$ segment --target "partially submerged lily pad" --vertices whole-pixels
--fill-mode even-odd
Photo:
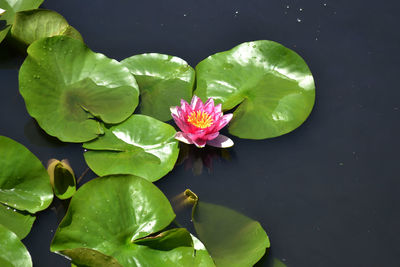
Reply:
[[[139,86],[141,97],[140,110],[142,114],[148,115],[163,121],[167,121],[171,119],[169,112],[170,106],[175,106],[179,104],[180,99],[190,100],[194,86],[195,74],[193,68],[188,65],[187,62],[177,57],[162,54],[152,53],[136,55],[121,61],[131,72],[135,77]]]
[[[204,244],[214,261],[217,267],[240,267],[253,266],[265,253],[270,246],[269,238],[262,227],[259,223],[237,212],[225,207],[199,201],[196,195],[188,189],[185,193],[191,199],[194,204],[193,209],[193,222],[199,238]]]
[[[84,144],[83,147],[89,150],[84,155],[86,161],[89,167],[97,174],[101,176],[112,174],[131,174],[139,176],[151,181],[156,181],[172,170],[179,154],[178,142],[174,139],[175,129],[170,125],[144,115],[132,115],[129,119],[118,125],[113,126],[105,130],[105,134],[97,139]]]
[[[71,197],[75,193],[76,189],[76,181],[74,173],[67,160],[63,160],[61,161],[53,159],[49,163],[47,170],[50,177],[50,181],[54,192],[56,196],[60,199],[67,199]]]
[[[192,266],[195,259],[195,250],[188,240],[188,233],[183,230],[171,230],[152,237],[171,223],[175,215],[169,202],[159,189],[150,182],[142,178],[130,175],[117,175],[98,178],[91,181],[82,186],[73,197],[66,215],[57,230],[51,245],[51,251],[73,256],[64,252],[76,249],[91,249],[107,256],[114,257],[122,266]]]
[[[7,206],[23,211],[27,211],[33,213],[44,209],[48,207],[52,201],[53,195],[48,175],[46,170],[42,164],[27,148],[7,137],[0,136],[0,195],[0,202]]]
[[[313,77],[307,65],[301,57],[293,51],[273,41],[260,40],[241,44],[228,51],[222,52],[208,57],[196,66],[197,87],[195,94],[205,100],[211,97],[218,103],[222,103],[223,110],[229,110],[237,107],[229,127],[229,132],[241,138],[258,139],[271,138],[285,134],[299,127],[306,119],[310,113],[314,104],[315,96],[315,89]]]
[[[69,25],[65,18],[56,12],[51,10],[39,9],[24,11],[16,13],[13,25],[11,31],[11,35],[16,39],[27,45],[28,45],[41,38],[54,36],[61,35],[65,35],[82,41],[82,37],[76,29]]]
[[[33,216],[28,213],[24,213],[12,208],[6,206],[0,203],[0,224],[6,227],[12,231],[17,235],[20,240],[26,237],[30,231],[35,220],[35,216]]]
[[[94,139],[103,132],[99,121],[111,124],[120,123],[129,117],[137,107],[139,91],[135,80],[127,68],[120,63],[101,54],[92,52],[89,48],[80,41],[64,36],[56,36],[38,40],[28,47],[28,56],[21,67],[19,75],[20,92],[24,99],[29,114],[36,119],[43,130],[65,142],[84,142]]]
[[[15,233],[11,231],[4,226],[0,224],[0,266],[7,267],[32,267],[32,262],[31,257],[29,253],[26,248]]]

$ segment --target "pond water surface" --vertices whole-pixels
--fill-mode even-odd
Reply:
[[[194,67],[201,60],[214,53],[227,50],[243,42],[262,39],[274,40],[296,51],[305,59],[314,75],[317,95],[316,104],[310,117],[301,127],[284,136],[262,141],[234,139],[235,146],[221,153],[212,149],[191,149],[184,160],[170,173],[155,184],[171,199],[188,188],[197,193],[201,200],[226,206],[259,221],[272,239],[269,256],[262,259],[256,266],[271,266],[271,258],[277,258],[288,266],[398,266],[400,251],[399,225],[400,181],[399,149],[400,145],[400,92],[398,82],[400,56],[397,50],[400,45],[398,10],[400,4],[393,0],[378,5],[376,1],[277,1],[256,0],[252,1],[214,1],[210,0],[140,1],[115,0],[111,1],[66,1],[46,0],[42,7],[58,11],[79,31],[90,48],[118,60],[143,52],[159,52],[181,57]],[[9,51],[3,43],[0,49],[0,134],[10,137],[28,147],[45,164],[49,158],[68,159],[78,176],[86,170],[81,144],[64,144],[45,134],[27,113],[18,89],[18,70],[23,58]],[[60,256],[49,252],[49,246],[66,204],[55,200],[50,208],[39,214],[31,232],[24,241],[33,258],[34,266],[70,266],[69,262]],[[96,176],[90,171],[84,178],[81,184]],[[191,224],[187,217],[186,225]]]

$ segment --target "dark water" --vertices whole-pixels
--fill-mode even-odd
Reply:
[[[66,1],[46,0],[43,7],[55,10],[64,15],[71,24],[80,31],[89,47],[110,57],[121,60],[132,55],[147,52],[165,53],[181,57],[194,66],[208,55],[229,49],[242,42],[261,39],[275,40],[295,50],[307,61],[316,81],[317,94],[316,105],[309,119],[300,128],[289,134],[278,138],[261,141],[241,140],[234,137],[235,146],[223,155],[210,151],[192,151],[188,159],[156,184],[171,199],[187,188],[192,189],[204,201],[227,206],[261,222],[273,242],[269,258],[278,258],[288,266],[399,266],[400,244],[399,226],[400,176],[399,152],[400,144],[400,92],[398,83],[400,55],[398,51],[400,44],[398,12],[400,5],[397,1],[317,1],[266,1],[213,0],[135,1],[122,0],[106,1]],[[78,175],[86,170],[80,144],[63,144],[43,133],[27,113],[22,98],[19,94],[17,77],[20,59],[16,58],[2,45],[0,59],[0,134],[11,137],[25,145],[45,163],[50,158],[68,158]],[[34,266],[71,266],[62,257],[49,252],[50,242],[58,223],[57,213],[62,216],[61,202],[55,201],[50,209],[40,213],[29,236],[24,241],[33,257]],[[268,259],[264,258],[257,266],[269,266]],[[89,172],[84,182],[95,176]]]

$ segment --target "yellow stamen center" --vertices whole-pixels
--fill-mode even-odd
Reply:
[[[211,116],[206,112],[202,111],[194,111],[188,116],[187,121],[193,125],[199,128],[205,128],[209,127],[213,124],[213,120]]]

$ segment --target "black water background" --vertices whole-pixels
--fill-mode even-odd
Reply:
[[[156,184],[171,199],[188,187],[198,194],[202,200],[227,206],[261,222],[271,238],[272,246],[270,257],[276,257],[289,266],[398,266],[400,216],[399,212],[400,190],[399,138],[400,94],[398,82],[400,57],[398,51],[400,44],[398,12],[400,5],[397,1],[266,1],[212,0],[136,1],[119,0],[109,1],[66,1],[46,0],[43,7],[55,10],[65,16],[70,23],[80,31],[89,47],[118,60],[143,52],[159,52],[181,57],[194,66],[208,55],[229,49],[242,42],[261,39],[275,40],[298,52],[307,62],[314,75],[317,89],[316,105],[309,119],[300,128],[289,134],[278,138],[260,141],[234,139],[235,147],[230,150],[231,160],[214,160],[210,173],[205,166],[201,175],[194,175],[190,165],[183,163]],[[25,145],[45,163],[50,158],[68,158],[78,175],[86,169],[80,144],[63,144],[43,133],[27,113],[22,98],[18,92],[17,70],[21,62],[3,49],[0,65],[0,134],[8,136]],[[63,258],[47,251],[58,222],[55,210],[49,209],[40,213],[31,233],[24,241],[32,255],[35,266],[71,266]],[[270,266],[265,258],[258,266]],[[89,172],[84,181],[95,176]]]

